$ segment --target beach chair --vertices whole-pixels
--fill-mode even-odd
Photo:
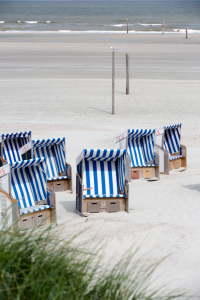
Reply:
[[[8,222],[7,226],[13,225],[13,230],[17,229],[19,226],[21,230],[40,226],[50,222],[56,222],[56,210],[55,193],[47,190],[46,158],[40,158],[38,159],[33,159],[25,161],[14,162],[6,165],[0,168],[0,210],[2,220],[8,218]],[[10,215],[8,209],[12,203],[12,209]],[[18,218],[20,222],[17,222]]]
[[[70,190],[72,193],[72,168],[70,164],[66,163],[66,155],[65,138],[56,138],[52,139],[33,140],[33,158],[47,157],[47,187],[52,190],[57,192],[62,191]]]
[[[105,212],[113,212],[124,211],[129,212],[129,183],[126,177],[126,172],[129,167],[129,162],[127,165],[127,150],[112,150],[88,149],[84,149],[76,161],[77,168],[76,181],[76,210],[81,214]]]
[[[27,131],[29,132],[21,132],[4,134],[0,135],[0,167],[6,164],[10,163],[25,160],[34,158],[33,157],[32,144],[31,131]]]
[[[151,180],[157,180],[160,178],[159,171],[159,156],[154,153],[154,147],[155,129],[129,129],[114,138],[114,143],[118,149],[127,149],[128,153],[131,158],[131,168],[130,172],[129,179],[142,179],[140,178]]]
[[[160,160],[159,166],[160,170],[160,173],[165,174],[169,174],[169,171],[175,169],[179,169],[186,170],[187,166],[187,153],[186,148],[185,146],[180,144],[181,140],[181,127],[182,123],[178,124],[167,126],[164,127],[156,130],[155,135],[155,150],[159,156]]]

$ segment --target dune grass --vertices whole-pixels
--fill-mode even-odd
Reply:
[[[101,256],[98,260],[98,249],[95,254],[83,251],[85,250],[78,249],[73,246],[73,239],[70,241],[63,241],[58,235],[56,229],[51,227],[46,228],[45,227],[35,230],[30,230],[22,233],[10,234],[8,230],[0,231],[0,299],[3,300],[37,300],[60,300],[64,299],[71,300],[137,300],[141,299],[152,300],[160,300],[177,299],[185,295],[184,293],[174,290],[170,292],[168,287],[156,289],[152,289],[149,285],[152,273],[155,271],[156,265],[146,267],[135,262],[133,270],[129,268],[130,260],[134,258],[129,255],[126,256],[121,263],[113,267],[104,267],[101,263]]]

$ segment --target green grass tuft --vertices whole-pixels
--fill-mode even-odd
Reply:
[[[0,231],[0,299],[3,300],[62,300],[129,300],[162,300],[177,299],[185,295],[177,290],[169,292],[168,286],[157,290],[150,288],[150,283],[151,275],[157,266],[144,267],[138,263],[134,263],[134,270],[129,267],[130,261],[134,257],[126,256],[121,263],[114,267],[104,268],[101,264],[101,259],[95,259],[99,256],[90,253],[86,253],[82,250],[74,247],[72,240],[67,242],[59,238],[55,229],[51,227],[46,228],[42,228],[35,230],[30,230],[24,233],[11,234],[7,231]]]

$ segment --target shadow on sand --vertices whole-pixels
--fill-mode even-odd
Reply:
[[[111,112],[105,111],[97,108],[91,107],[88,108],[96,110],[109,114],[111,114]]]
[[[191,185],[184,185],[182,186],[191,190],[196,190],[200,192],[200,184],[195,184]]]

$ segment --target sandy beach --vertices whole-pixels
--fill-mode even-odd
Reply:
[[[73,194],[57,193],[57,208],[58,224],[63,224],[63,237],[67,238],[81,230],[88,229],[77,238],[76,243],[81,243],[89,240],[100,245],[105,244],[105,261],[116,262],[132,246],[143,242],[138,254],[147,265],[167,256],[154,275],[158,276],[157,285],[170,282],[172,287],[185,287],[191,295],[200,295],[199,281],[200,275],[200,109],[200,35],[195,34],[186,39],[184,34],[121,34],[92,34],[68,33],[50,34],[6,33],[0,32],[0,86],[1,120],[0,127],[2,133],[31,130],[33,139],[66,136],[67,160],[73,167]],[[76,188],[75,190],[76,158],[84,148],[114,148],[114,137],[129,128],[156,128],[182,122],[182,144],[187,145],[187,171],[183,172],[171,171],[169,176],[162,174],[158,182],[148,182],[144,180],[130,181],[130,213],[94,214],[84,218],[75,213]],[[111,115],[111,46],[116,47],[116,90],[115,94],[116,114]],[[125,53],[130,55],[130,95],[125,94]]]

